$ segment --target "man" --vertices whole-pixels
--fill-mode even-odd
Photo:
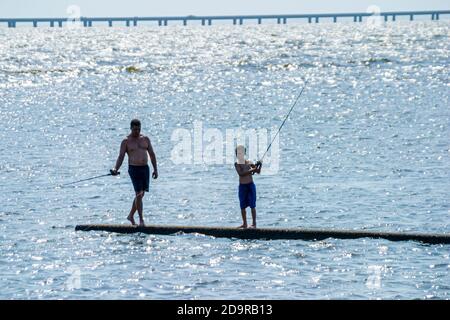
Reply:
[[[136,194],[129,214],[127,218],[133,225],[136,225],[134,218],[135,211],[138,210],[139,220],[139,226],[144,226],[143,211],[143,202],[142,200],[146,191],[149,192],[149,173],[148,158],[150,157],[153,168],[152,178],[157,180],[158,174],[156,157],[151,144],[150,139],[146,136],[140,134],[141,128],[141,122],[137,119],[132,119],[130,126],[131,132],[122,142],[120,148],[120,152],[116,162],[115,166],[111,171],[111,175],[117,175],[126,154],[128,155],[128,159],[129,167],[128,172],[132,181],[134,189]]]

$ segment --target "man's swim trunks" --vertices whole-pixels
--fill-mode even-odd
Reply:
[[[132,181],[132,182],[135,192],[147,191],[148,193],[149,189],[149,181],[150,173],[149,166],[147,165],[143,166],[139,166],[129,165],[128,173]]]

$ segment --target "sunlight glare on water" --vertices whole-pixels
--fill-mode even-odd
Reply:
[[[258,227],[294,228],[299,227],[449,233],[450,210],[448,192],[450,185],[449,21],[423,22],[394,22],[371,30],[362,24],[277,25],[110,28],[99,27],[74,30],[51,28],[0,28],[0,149],[0,203],[0,282],[2,299],[240,299],[449,299],[450,286],[448,245],[425,245],[413,242],[392,242],[375,239],[308,241],[249,241],[194,235],[158,236],[138,234],[127,235],[73,231],[76,224],[99,223],[124,223],[134,197],[125,162],[120,177],[106,177],[60,188],[61,184],[107,173],[117,158],[120,142],[128,133],[131,118],[141,118],[144,133],[150,135],[158,160],[160,178],[151,181],[151,189],[144,201],[146,224],[237,226],[241,223],[237,193],[238,178],[232,164],[176,164],[171,160],[172,134],[176,129],[192,130],[195,120],[224,134],[227,129],[278,128],[306,80],[310,82],[282,131],[279,140],[280,165],[277,174],[256,176]]]

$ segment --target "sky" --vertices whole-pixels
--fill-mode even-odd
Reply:
[[[0,0],[0,18],[47,17],[68,17],[67,8],[72,5],[79,6],[82,16],[175,16],[198,15],[231,15],[262,14],[290,14],[313,13],[360,12],[366,12],[368,7],[374,5],[379,7],[381,11],[438,10],[450,10],[450,0],[444,0],[358,0],[312,0],[308,1],[290,0],[227,0],[223,1],[211,0],[165,0],[161,1],[151,0]]]

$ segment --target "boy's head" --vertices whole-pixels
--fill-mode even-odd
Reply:
[[[238,145],[235,150],[236,156],[239,164],[241,164],[245,163],[245,158],[246,148],[242,145]]]

